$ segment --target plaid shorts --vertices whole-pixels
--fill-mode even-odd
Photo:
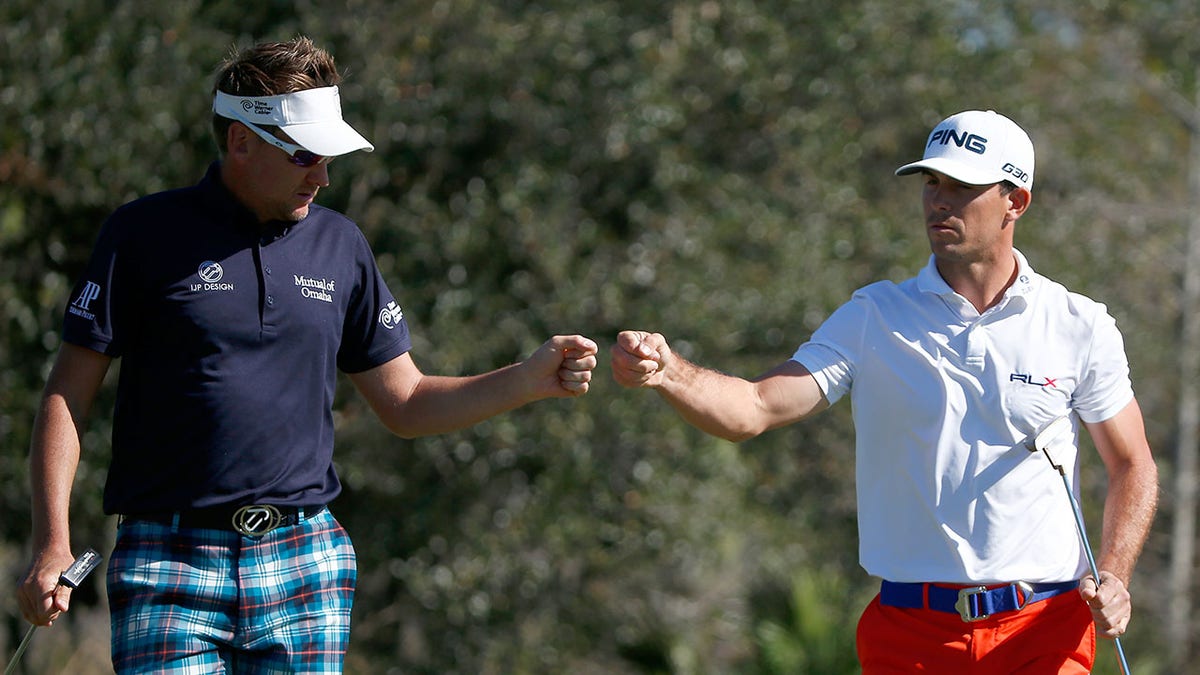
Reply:
[[[292,526],[279,528],[257,539],[231,531],[181,528],[132,519],[120,524],[115,547],[108,565],[107,580],[112,628],[112,660],[116,673],[341,673],[349,635],[351,609],[357,574],[354,549],[347,534],[327,509]]]

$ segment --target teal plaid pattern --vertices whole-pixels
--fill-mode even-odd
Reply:
[[[112,660],[117,673],[209,674],[213,673],[264,674],[284,673],[341,674],[349,636],[351,607],[357,574],[354,549],[347,534],[327,509],[293,526],[280,528],[260,538],[246,537],[231,531],[181,528],[135,520],[122,522],[108,567],[107,579],[112,628]]]

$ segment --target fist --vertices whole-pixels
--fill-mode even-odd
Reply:
[[[641,331],[622,331],[618,335],[615,343],[611,349],[611,365],[615,382],[626,387],[656,387],[661,385],[666,375],[666,371],[671,359],[671,351],[664,337],[660,334]]]

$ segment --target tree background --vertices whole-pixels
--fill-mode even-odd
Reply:
[[[313,2],[14,0],[0,6],[0,476],[0,566],[11,589],[29,561],[28,451],[33,413],[55,351],[63,309],[105,215],[128,199],[197,181],[216,152],[209,134],[210,89],[216,66],[231,48],[305,33],[332,52],[344,71],[344,114],[377,148],[337,160],[321,202],[354,217],[366,234],[414,333],[414,358],[427,373],[470,374],[520,360],[552,333],[584,333],[602,344],[601,366],[586,398],[538,403],[457,433],[411,441],[390,437],[345,381],[338,404],[338,466],[346,490],[333,506],[359,550],[360,576],[348,673],[854,673],[854,622],[878,586],[857,567],[851,411],[841,404],[818,418],[735,446],[691,430],[654,394],[620,389],[607,374],[607,348],[621,328],[659,330],[689,359],[749,377],[785,359],[857,286],[914,275],[927,258],[916,180],[892,177],[894,167],[918,157],[931,125],[960,109],[997,109],[1028,129],[1038,149],[1035,201],[1016,238],[1036,269],[1106,303],[1125,333],[1132,371],[1164,482],[1162,508],[1134,581],[1136,612],[1125,649],[1140,673],[1170,673],[1199,654],[1166,645],[1163,604],[1174,594],[1197,591],[1168,585],[1179,370],[1181,295],[1187,217],[1198,201],[1188,185],[1189,130],[1167,100],[1196,100],[1200,12],[1192,2],[730,0],[483,2],[470,0]],[[25,672],[109,672],[103,587],[99,574],[78,592],[69,618],[36,635]],[[113,390],[110,382],[90,421],[72,509],[75,544],[110,551],[114,524],[100,512]],[[25,628],[11,594],[0,593],[0,654],[10,655]],[[1097,524],[1105,482],[1094,452],[1084,462],[1086,511]],[[1115,672],[1110,645],[1101,645],[1097,672]]]

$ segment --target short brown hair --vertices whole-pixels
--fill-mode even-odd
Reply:
[[[272,96],[339,84],[341,80],[333,57],[307,37],[299,36],[289,41],[260,43],[240,51],[234,48],[222,63],[214,82],[213,97],[218,90],[228,94],[246,96]],[[226,151],[225,142],[228,129],[233,120],[214,114],[211,124],[214,138],[221,153]]]

